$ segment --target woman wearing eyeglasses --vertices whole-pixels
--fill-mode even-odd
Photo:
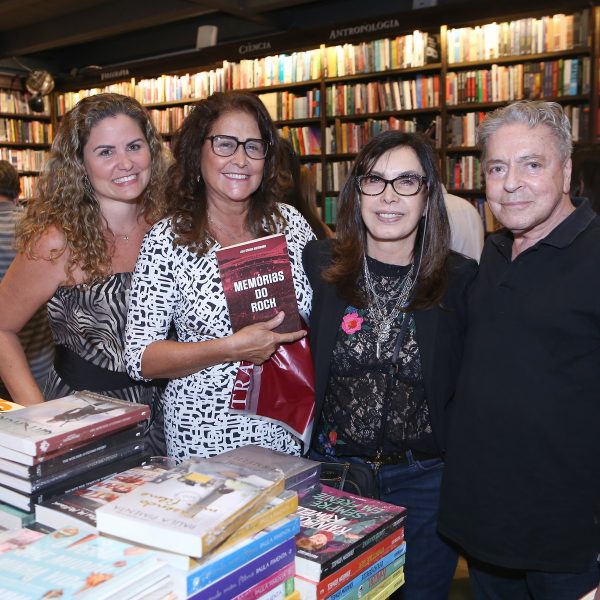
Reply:
[[[407,546],[403,599],[446,599],[457,560],[456,554],[437,534],[436,529],[447,414],[454,390],[464,334],[467,289],[476,272],[476,262],[449,250],[449,227],[434,150],[421,135],[390,131],[375,137],[360,151],[340,195],[335,240],[309,242],[304,252],[304,265],[314,291],[310,336],[315,366],[316,424],[312,445],[315,456],[334,462],[353,462],[368,466],[381,500],[408,507],[405,535]]]
[[[280,344],[297,340],[305,335],[304,330],[280,335],[273,331],[283,320],[283,312],[266,322],[249,326],[233,334],[214,252],[220,248],[280,232],[286,235],[299,310],[307,319],[311,301],[311,291],[302,267],[301,258],[303,248],[314,236],[310,227],[295,209],[278,202],[291,182],[291,177],[284,167],[285,156],[280,137],[265,107],[255,95],[242,93],[216,93],[207,99],[200,101],[184,122],[176,137],[173,150],[175,161],[168,173],[167,197],[174,208],[172,216],[153,227],[143,245],[134,275],[126,335],[126,360],[130,375],[137,379],[170,378],[164,397],[165,427],[168,454],[179,459],[192,455],[211,456],[236,447],[252,443],[291,453],[300,452],[299,441],[277,425],[243,415],[230,414],[227,408],[240,360],[260,364],[269,358]],[[172,322],[178,340],[167,339]]]

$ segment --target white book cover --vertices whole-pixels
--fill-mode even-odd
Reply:
[[[99,531],[136,542],[195,557],[201,557],[232,534],[236,529],[263,506],[267,500],[283,491],[284,481],[282,471],[249,469],[235,465],[218,463],[193,457],[150,482],[145,483],[129,494],[111,503],[101,507],[96,511],[97,527]]]

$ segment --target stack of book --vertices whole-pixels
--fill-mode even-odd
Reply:
[[[0,413],[0,502],[31,515],[37,503],[140,464],[147,457],[143,440],[143,428],[139,423],[149,418],[149,410],[147,406],[130,403],[87,392],[77,392],[73,395],[14,411]],[[20,524],[26,524],[27,515]]]
[[[294,591],[295,557],[295,536],[299,531],[299,518],[293,514],[297,508],[297,493],[286,489],[282,470],[255,467],[247,468],[232,461],[193,458],[171,468],[114,501],[107,503],[96,510],[96,527],[103,535],[114,536],[155,549],[161,558],[169,564],[176,597],[206,600],[236,598],[256,600],[267,593],[281,598],[300,597]]]
[[[388,597],[404,583],[403,565],[406,548],[404,537],[405,508],[347,493],[321,484],[300,497],[298,513],[300,518],[301,530],[296,539],[296,589],[300,592],[302,600],[326,599],[343,600],[360,597],[376,600]]]
[[[8,532],[0,540],[0,597],[7,600],[29,600],[33,598],[76,598],[84,600],[103,600],[119,598],[119,600],[164,599],[171,597],[173,584],[168,575],[168,566],[152,551],[116,540],[111,540],[77,528],[68,528],[45,534],[41,534],[27,529]]]

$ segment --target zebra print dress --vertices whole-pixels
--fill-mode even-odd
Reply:
[[[124,335],[132,276],[131,272],[115,274],[106,280],[89,286],[81,285],[60,287],[48,302],[49,323],[57,346],[62,346],[98,367],[121,373],[125,372],[123,356],[124,346]],[[152,407],[153,421],[147,436],[151,451],[159,456],[165,454],[161,397],[163,388],[158,385],[140,382],[136,385],[114,390],[101,391],[103,394],[129,401],[148,405]],[[75,391],[59,375],[53,366],[49,374],[44,393],[45,398],[49,400],[67,395]]]

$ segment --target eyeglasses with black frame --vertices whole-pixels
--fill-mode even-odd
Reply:
[[[239,147],[243,146],[247,157],[256,160],[261,160],[266,157],[269,150],[269,141],[250,138],[242,142],[232,135],[209,135],[205,138],[210,141],[212,150],[216,155],[225,157],[234,155]]]
[[[389,183],[397,194],[404,196],[413,196],[419,193],[423,186],[427,181],[427,177],[414,173],[400,175],[400,176],[394,179],[389,180],[377,175],[372,174],[357,176],[356,183],[359,190],[363,195],[374,196],[382,194]]]
[[[234,155],[240,145],[243,146],[245,152],[248,157],[255,160],[260,160],[265,158],[268,152],[269,146],[269,142],[265,140],[259,139],[249,138],[244,141],[240,141],[236,137],[227,135],[216,135],[212,136],[207,136],[206,139],[210,140],[212,149],[215,154],[222,157],[228,157]]]

